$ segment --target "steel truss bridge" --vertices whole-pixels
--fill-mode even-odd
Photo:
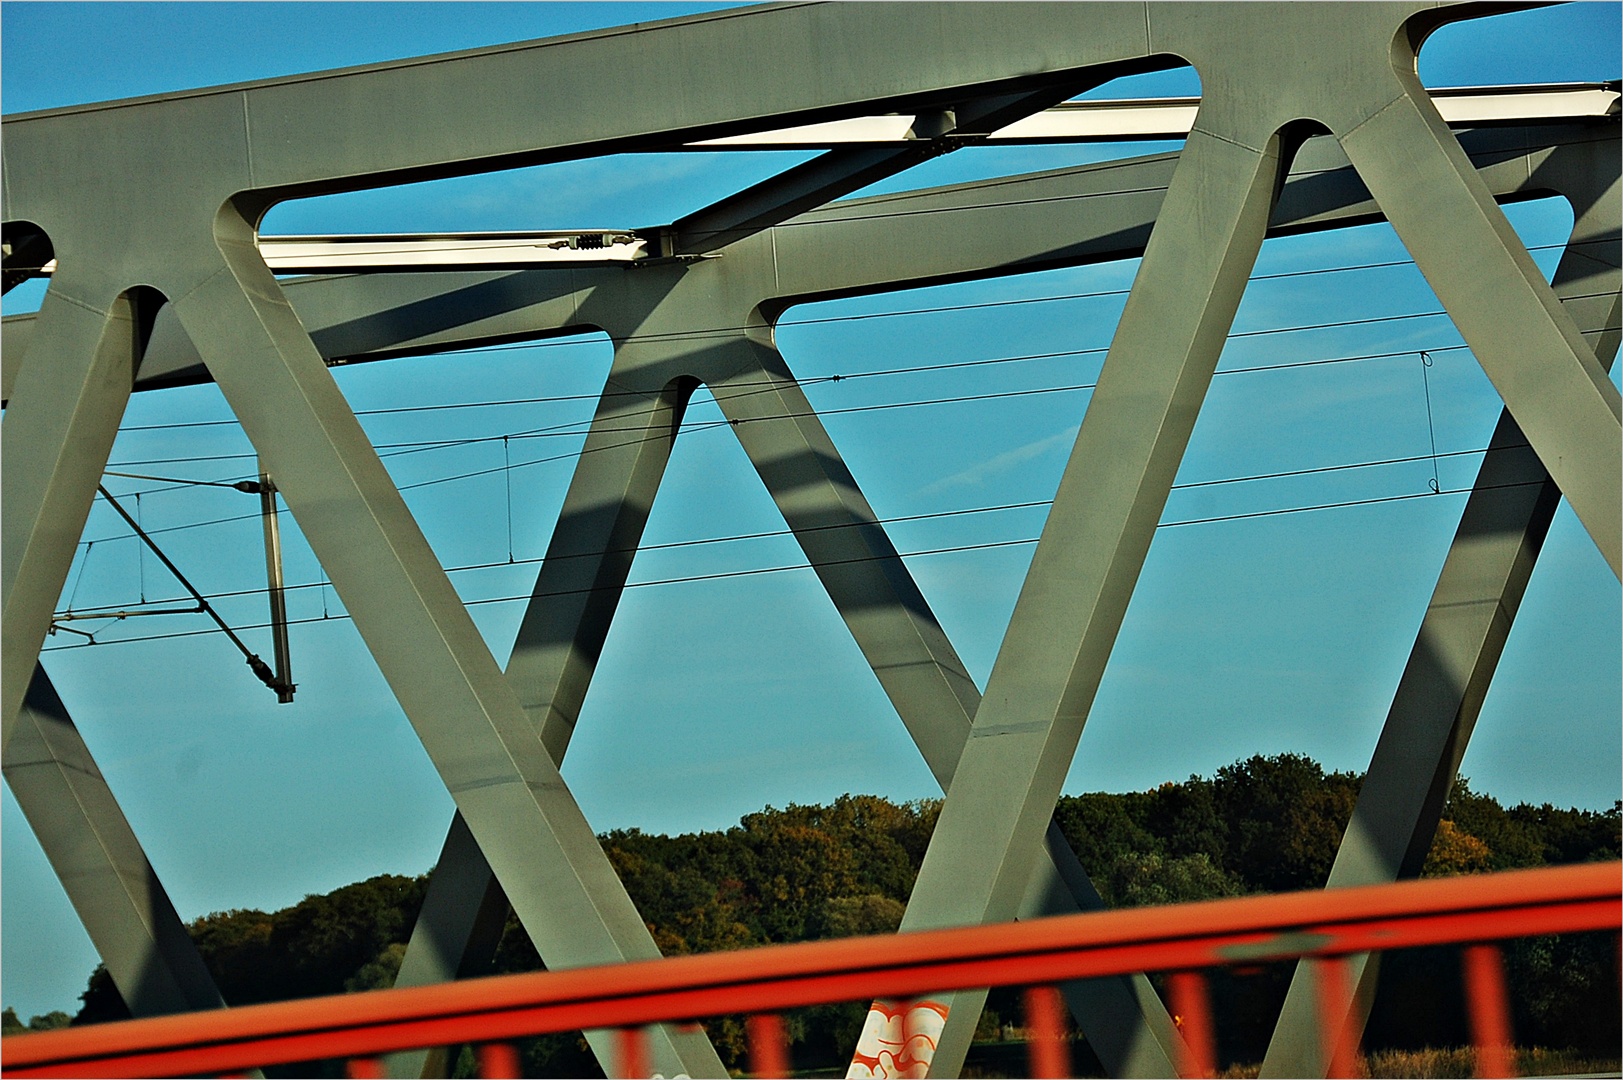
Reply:
[[[659,958],[659,951],[558,772],[690,394],[708,387],[943,790],[946,800],[902,925],[905,931],[970,926],[1104,906],[1051,814],[1255,257],[1265,237],[1389,220],[1502,398],[1505,407],[1443,566],[1329,879],[1331,888],[1389,882],[1417,875],[1559,498],[1564,496],[1616,575],[1623,560],[1623,453],[1618,392],[1606,375],[1619,343],[1619,143],[1616,87],[1490,90],[1431,99],[1415,77],[1415,52],[1434,28],[1499,10],[1480,4],[780,5],[436,57],[9,117],[3,122],[6,286],[51,272],[40,311],[5,322],[2,717],[5,775],[126,1002],[138,1017],[221,1008],[223,1001],[38,658],[130,393],[212,379],[224,394],[433,761],[457,808],[396,985],[427,986],[485,971],[510,904],[551,970]],[[773,320],[793,302],[1142,256],[1142,261],[987,686],[976,686],[773,342]],[[329,366],[597,328],[614,342],[613,365],[508,663],[492,656],[330,374]],[[822,155],[674,222],[620,233],[390,238],[327,237],[259,244],[256,225],[281,200],[556,161],[691,146],[823,146]],[[1115,138],[1187,132],[1181,153],[829,204],[937,154],[981,141]],[[1100,1058],[1117,1075],[1172,1076],[1187,1050],[1145,976],[1114,973],[1064,983],[1063,997]],[[1497,204],[1552,193],[1570,201],[1576,222],[1552,283],[1545,282]],[[1292,985],[1263,1074],[1325,1075],[1312,988],[1304,969]],[[1188,63],[1200,73],[1201,99],[1103,108],[1067,103],[1112,78]],[[647,1063],[662,1074],[725,1075],[702,1032],[655,1027]],[[932,1076],[959,1070],[986,991],[946,994]],[[1356,1031],[1367,1014],[1375,967],[1355,955],[1342,1018]],[[391,1059],[397,1074],[432,1072],[445,1061],[424,1052]],[[609,1032],[587,1034],[604,1064],[615,1060]]]

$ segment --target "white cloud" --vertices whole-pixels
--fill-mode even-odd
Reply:
[[[1068,446],[1073,443],[1079,430],[1079,425],[1073,425],[1056,433],[1005,452],[969,468],[935,481],[916,492],[920,495],[936,494],[953,488],[978,486],[1022,463],[1041,456],[1058,446]]]

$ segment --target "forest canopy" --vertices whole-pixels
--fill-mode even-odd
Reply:
[[[846,795],[825,806],[768,807],[724,831],[668,836],[621,829],[600,836],[605,850],[665,955],[727,950],[776,943],[889,932],[897,927],[940,808],[939,799],[899,804],[871,795]],[[1326,771],[1306,756],[1255,756],[1200,777],[1143,792],[1065,796],[1055,816],[1102,895],[1111,906],[1137,906],[1322,887],[1357,798],[1360,776]],[[426,888],[426,876],[381,875],[276,911],[238,910],[205,915],[188,927],[228,1004],[243,1004],[391,986]],[[1505,807],[1461,778],[1453,787],[1421,875],[1451,875],[1620,858],[1619,806],[1603,812],[1526,805]],[[1576,938],[1525,942],[1509,952],[1518,1042],[1553,1046],[1618,1046],[1615,997],[1594,992],[1614,978],[1608,949]],[[1366,1044],[1405,1045],[1436,1033],[1413,1031],[1413,1002],[1459,998],[1454,963],[1422,949],[1386,965]],[[1225,989],[1224,1058],[1257,1060],[1289,971]],[[854,1042],[865,1008],[857,1003],[806,1011],[791,1022],[796,1065],[838,1061]],[[530,1075],[596,1073],[578,1037],[536,1039],[527,1054]],[[93,972],[75,1024],[129,1015],[104,969]],[[511,916],[493,964],[496,972],[535,970],[542,965],[521,926]],[[741,1026],[725,1019],[710,1024],[711,1036],[730,1065],[742,1060]],[[1445,1029],[1465,1023],[1444,1007],[1421,1010]],[[981,1027],[996,1031],[997,994]]]

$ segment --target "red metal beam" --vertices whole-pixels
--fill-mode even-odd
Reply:
[[[623,1027],[740,1012],[761,1013],[821,1003],[1000,985],[1035,985],[1136,971],[1187,970],[1305,956],[1323,956],[1544,934],[1620,928],[1623,864],[1609,863],[1077,915],[1002,925],[793,945],[612,966],[499,977],[431,986],[263,1005],[7,1038],[3,1049],[8,1076],[93,1076],[216,1075],[257,1065],[360,1056],[455,1042],[490,1042],[581,1028]]]

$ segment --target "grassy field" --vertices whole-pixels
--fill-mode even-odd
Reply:
[[[1360,1075],[1372,1078],[1467,1078],[1474,1076],[1474,1051],[1468,1048],[1427,1048],[1413,1051],[1382,1051],[1360,1059]],[[1564,1050],[1533,1048],[1516,1050],[1516,1071],[1519,1076],[1618,1076],[1620,1065],[1619,1058],[1599,1059]],[[1230,1067],[1219,1075],[1226,1078],[1252,1078],[1257,1076],[1260,1065]]]
[[[1474,1051],[1469,1048],[1427,1048],[1413,1051],[1382,1051],[1359,1058],[1359,1075],[1371,1078],[1469,1078],[1475,1076]],[[1598,1058],[1567,1050],[1532,1048],[1516,1050],[1516,1073],[1524,1077],[1551,1076],[1571,1077],[1619,1076],[1620,1062],[1618,1057]],[[1026,1052],[1023,1042],[979,1043],[970,1054],[963,1076],[984,1078],[1025,1076],[1028,1069]],[[1229,1067],[1218,1075],[1228,1080],[1249,1080],[1258,1076],[1260,1063]]]

